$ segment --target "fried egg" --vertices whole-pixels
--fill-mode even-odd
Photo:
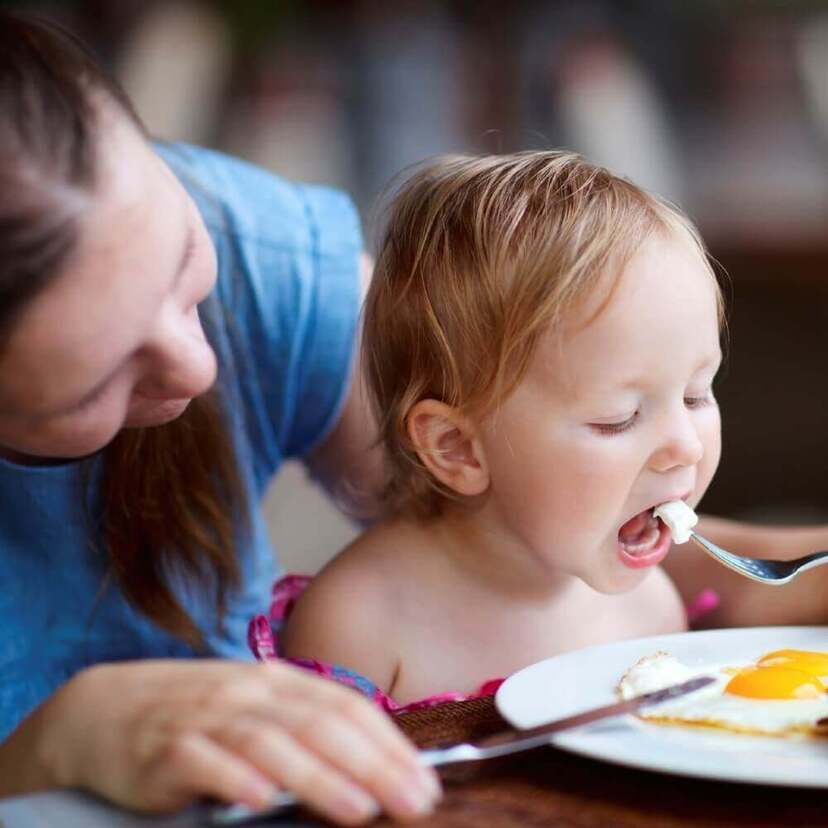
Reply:
[[[715,682],[691,694],[639,711],[639,717],[658,724],[709,727],[744,734],[791,737],[801,735],[828,737],[828,727],[817,723],[828,715],[828,653],[793,650],[779,650],[763,655],[750,664],[690,667],[666,652],[659,652],[643,658],[625,673],[618,685],[619,695],[624,699],[679,683],[699,675],[715,676]]]

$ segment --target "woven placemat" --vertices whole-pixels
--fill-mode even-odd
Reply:
[[[825,791],[782,788],[699,780],[627,768],[577,756],[550,746],[488,762],[460,764],[440,771],[444,781],[444,796],[435,814],[415,824],[420,828],[654,828],[775,828],[786,826],[828,826],[828,808],[825,804]],[[420,747],[480,739],[507,726],[496,710],[492,696],[463,702],[449,703],[396,716],[397,725]],[[380,818],[373,828],[399,828],[391,820]]]
[[[476,740],[509,726],[498,713],[493,703],[493,697],[487,696],[459,702],[452,702],[396,715],[395,720],[397,724],[410,739],[421,748],[433,747],[437,745]]]

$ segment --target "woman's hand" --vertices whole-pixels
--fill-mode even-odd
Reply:
[[[435,773],[420,766],[415,751],[389,719],[353,690],[281,663],[250,664],[224,661],[169,661],[135,662],[97,666],[78,674],[22,724],[0,749],[0,770],[15,764],[41,767],[41,783],[25,787],[80,787],[128,807],[154,812],[173,811],[204,795],[257,808],[265,806],[277,788],[289,789],[316,811],[347,825],[365,821],[383,810],[399,819],[411,819],[430,811],[440,791]]]

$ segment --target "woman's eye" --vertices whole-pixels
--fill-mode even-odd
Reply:
[[[105,394],[108,386],[106,385],[96,390],[96,391],[69,408],[63,413],[72,415],[84,413],[93,407]]]
[[[634,426],[639,417],[639,413],[637,410],[629,417],[621,421],[612,423],[590,423],[591,428],[601,434],[608,435],[616,435],[625,432]]]

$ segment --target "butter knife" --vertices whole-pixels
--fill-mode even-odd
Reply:
[[[473,743],[462,743],[418,751],[420,759],[425,766],[436,766],[488,759],[533,749],[550,743],[550,736],[560,732],[584,726],[603,719],[633,713],[643,708],[659,704],[701,689],[715,681],[714,677],[702,676],[666,688],[638,695],[627,700],[590,709],[534,728],[521,730],[511,729],[494,734]],[[275,815],[298,804],[298,800],[287,791],[278,793],[266,810],[255,811],[244,805],[239,804],[214,808],[208,816],[212,825],[237,825]]]

